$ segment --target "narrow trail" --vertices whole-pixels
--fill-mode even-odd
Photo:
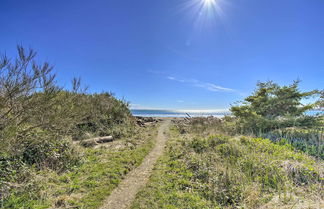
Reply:
[[[153,169],[154,165],[158,158],[162,155],[167,139],[165,135],[165,131],[169,128],[170,120],[167,120],[163,122],[158,131],[158,135],[156,139],[156,145],[152,150],[145,158],[140,166],[131,171],[119,185],[116,189],[114,189],[110,196],[106,200],[101,208],[102,209],[125,209],[130,207],[136,195],[141,188],[146,185]]]

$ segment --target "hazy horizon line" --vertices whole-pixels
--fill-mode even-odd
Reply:
[[[155,111],[153,110],[160,111],[165,111],[185,113],[205,113],[203,112],[210,113],[219,113],[230,112],[230,110],[228,109],[179,109],[161,108],[130,108],[130,110],[150,110]]]

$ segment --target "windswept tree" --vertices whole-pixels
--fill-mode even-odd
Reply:
[[[297,126],[306,127],[317,125],[318,117],[307,115],[306,112],[315,108],[316,103],[303,104],[303,101],[313,96],[319,95],[319,91],[315,90],[313,91],[303,92],[298,89],[300,81],[294,81],[291,85],[281,86],[271,81],[267,82],[259,82],[256,89],[251,96],[245,98],[241,105],[233,106],[231,107],[231,111],[238,120],[238,125],[242,132],[253,132],[251,133],[265,132],[280,128]]]
[[[317,104],[318,110],[322,112],[324,112],[324,91],[323,89],[320,93],[321,96],[320,97],[316,104]]]

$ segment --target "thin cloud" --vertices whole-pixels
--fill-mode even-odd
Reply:
[[[183,83],[188,82],[188,81],[180,79],[174,78],[176,77],[168,76],[167,75],[167,79],[179,82]]]
[[[231,92],[235,91],[234,89],[223,87],[212,83],[204,82],[199,81],[194,79],[181,79],[171,76],[169,76],[165,77],[169,80],[170,80],[182,83],[186,83],[190,84],[195,87],[202,88],[209,91],[216,92]]]
[[[196,87],[200,87],[210,91],[218,92],[221,91],[234,91],[233,89],[227,88],[220,86],[210,83],[200,83],[202,82],[195,84]]]

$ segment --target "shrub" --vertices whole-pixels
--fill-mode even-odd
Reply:
[[[56,75],[53,71],[53,67],[48,63],[38,64],[36,60],[36,52],[31,49],[27,50],[18,45],[18,55],[16,59],[10,59],[3,55],[0,59],[0,171],[0,191],[2,199],[12,189],[18,193],[22,192],[13,185],[24,183],[32,178],[28,173],[45,169],[51,169],[57,172],[62,172],[72,168],[80,162],[82,157],[72,144],[71,138],[80,139],[93,135],[100,136],[113,134],[115,138],[129,134],[134,130],[134,120],[128,108],[128,103],[122,100],[116,99],[111,93],[89,94],[81,88],[80,79],[72,79],[72,89],[66,90],[56,84]]]

